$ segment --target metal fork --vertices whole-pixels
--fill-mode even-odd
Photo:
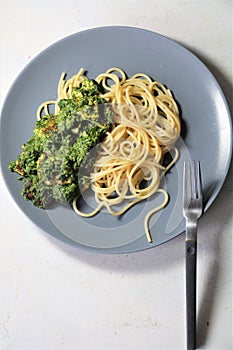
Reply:
[[[196,348],[196,267],[197,245],[197,222],[203,211],[203,201],[201,180],[200,165],[200,161],[185,161],[184,165],[183,184],[183,214],[186,219],[186,270],[186,333],[187,349],[192,350]]]

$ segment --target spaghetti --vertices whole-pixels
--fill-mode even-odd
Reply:
[[[106,91],[102,96],[106,101],[112,104],[112,108],[115,113],[114,120],[114,126],[102,143],[90,177],[91,187],[94,192],[98,207],[91,213],[83,213],[77,207],[77,198],[73,203],[74,212],[87,218],[94,215],[105,206],[111,215],[121,215],[134,204],[147,198],[157,192],[164,193],[164,199],[162,203],[147,214],[145,220],[145,230],[148,242],[152,242],[149,227],[149,221],[152,215],[166,205],[169,199],[167,192],[159,188],[161,178],[176,161],[178,157],[178,150],[173,146],[180,133],[180,124],[178,107],[170,91],[160,82],[152,81],[149,76],[139,73],[127,79],[125,73],[120,68],[111,68],[96,78],[97,83]],[[167,167],[163,166],[164,155],[172,149],[176,150],[173,159]],[[117,206],[127,200],[128,202],[124,208],[117,211],[113,210],[113,206]]]
[[[79,87],[81,83],[84,79],[85,78],[83,74],[84,69],[82,67],[77,74],[76,74],[66,81],[65,79],[66,75],[66,73],[62,73],[62,74],[59,81],[57,91],[57,100],[50,100],[43,103],[38,107],[37,114],[37,120],[40,120],[42,116],[43,111],[45,115],[49,115],[50,113],[49,108],[52,104],[54,107],[54,113],[56,116],[59,112],[58,102],[62,99],[70,99],[72,96],[73,89]]]

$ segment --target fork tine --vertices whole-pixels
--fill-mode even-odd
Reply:
[[[196,199],[197,197],[196,180],[196,162],[193,160],[191,164],[191,176],[190,174],[191,178],[190,180],[191,184],[191,195],[192,193],[191,197],[192,199]]]
[[[194,161],[192,162],[191,171],[191,177],[192,195],[192,199],[198,199],[202,197],[201,180],[200,165],[200,161]]]
[[[191,179],[190,166],[190,162],[188,161],[184,161],[183,178],[183,201],[188,200],[190,198],[191,200],[191,194],[190,187]]]
[[[187,183],[186,179],[187,175],[186,176],[187,172],[187,168],[186,161],[184,161],[183,174],[183,207],[184,209],[184,204],[186,199],[187,193]]]
[[[197,198],[201,198],[202,196],[201,180],[200,162],[201,161],[197,161],[197,165],[196,163],[197,168],[197,172],[196,175],[197,173],[196,179],[197,177]]]

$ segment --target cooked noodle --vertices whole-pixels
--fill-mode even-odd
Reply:
[[[52,105],[54,105],[54,113],[56,116],[59,112],[58,102],[62,99],[68,99],[72,97],[72,92],[74,88],[79,87],[84,78],[83,73],[84,69],[82,67],[77,74],[76,74],[66,81],[65,79],[66,75],[66,73],[62,73],[61,77],[60,78],[57,90],[57,96],[58,94],[57,100],[50,100],[45,102],[40,105],[37,111],[37,120],[41,119],[42,114],[47,115],[51,114],[49,108]]]
[[[151,80],[146,74],[137,74],[127,79],[124,72],[117,68],[112,68],[95,79],[106,91],[102,97],[112,104],[115,115],[114,119],[115,125],[102,143],[90,177],[92,190],[94,191],[96,200],[99,204],[93,212],[86,214],[77,209],[77,199],[73,203],[73,207],[76,213],[85,217],[89,217],[96,214],[104,206],[111,215],[121,215],[134,204],[147,198],[157,192],[161,192],[165,195],[163,202],[148,213],[145,219],[145,229],[148,242],[152,242],[149,227],[149,220],[154,213],[164,207],[168,201],[168,196],[167,192],[159,188],[161,178],[178,158],[178,151],[174,147],[175,153],[174,158],[167,167],[162,166],[164,155],[171,150],[180,133],[180,124],[178,107],[170,91],[163,84]],[[129,202],[120,211],[113,210],[113,206],[119,205],[127,200]],[[147,182],[147,186],[142,186],[142,182]]]

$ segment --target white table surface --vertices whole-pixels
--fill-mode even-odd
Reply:
[[[105,255],[89,253],[56,241],[40,230],[23,215],[10,196],[1,177],[0,192],[0,349],[23,350],[50,350],[67,349],[110,350],[184,349],[185,342],[184,283],[184,236],[182,235],[159,247],[142,252],[126,255]],[[10,0],[1,2],[0,36],[1,40],[1,72],[0,81],[2,102],[14,79],[24,66],[43,49],[59,39],[77,31],[103,25],[129,25],[150,29],[173,39],[184,45],[201,58],[217,78],[232,108],[232,1],[147,0],[141,1],[107,0],[85,1],[65,0]],[[215,202],[200,221],[198,239],[198,348],[203,349],[232,350],[232,171]]]

